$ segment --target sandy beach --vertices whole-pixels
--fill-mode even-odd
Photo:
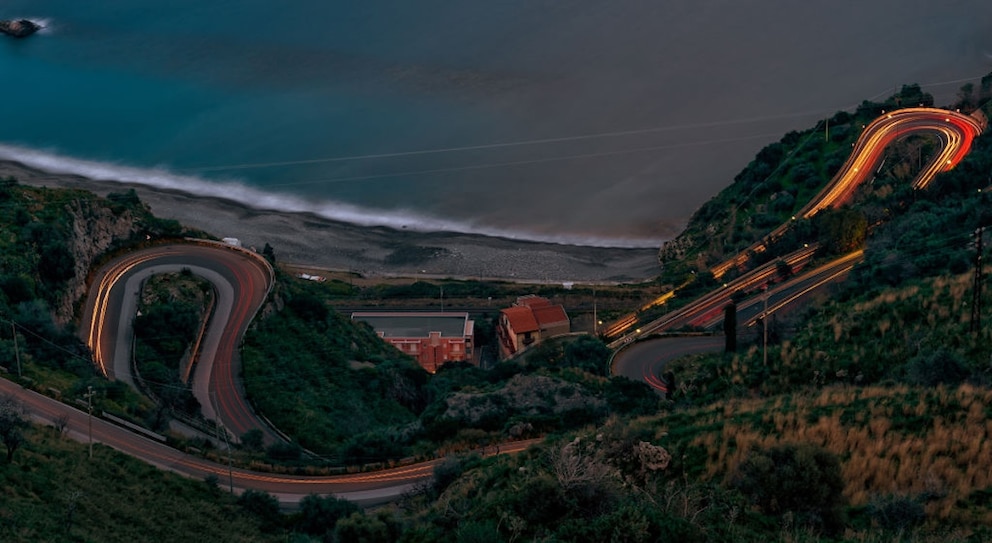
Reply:
[[[89,179],[78,175],[46,172],[9,161],[0,161],[0,177],[12,176],[24,185],[82,189],[101,195],[133,188],[157,217],[173,219],[216,236],[238,238],[244,246],[261,249],[267,243],[273,246],[278,262],[314,269],[357,273],[368,278],[397,276],[435,278],[494,279],[540,283],[632,283],[651,279],[660,273],[656,249],[598,248],[523,241],[501,238],[444,232],[419,232],[360,226],[325,219],[314,215],[251,208],[232,201],[106,180]]]

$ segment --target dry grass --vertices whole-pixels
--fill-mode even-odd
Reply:
[[[726,403],[701,415],[700,424],[723,423],[719,430],[699,433],[688,444],[708,450],[706,473],[710,479],[722,479],[734,471],[753,449],[762,449],[784,443],[811,443],[834,453],[841,459],[846,495],[852,505],[866,505],[873,496],[890,494],[934,496],[926,510],[931,518],[951,520],[961,513],[955,505],[975,490],[992,487],[992,422],[986,417],[986,406],[992,404],[992,391],[965,385],[955,389],[942,388],[923,390],[906,387],[882,388],[829,387],[812,396],[791,398],[786,411],[782,397],[770,401],[740,400]]]

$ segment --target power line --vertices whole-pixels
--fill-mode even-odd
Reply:
[[[607,151],[512,161],[419,170],[415,170],[355,176],[330,178],[318,180],[298,181],[266,184],[266,188],[369,180],[396,177],[479,170],[564,161],[606,157],[655,151],[668,150],[719,143],[727,143],[772,137],[778,134],[766,133],[736,138],[690,142],[666,145],[631,148],[612,151]]]
[[[237,170],[288,166],[405,157],[498,149],[611,138],[679,131],[704,128],[712,128],[819,115],[827,112],[820,110],[725,121],[686,124],[567,136],[522,140],[465,146],[365,154],[314,158],[308,159],[191,167],[180,169],[179,172],[203,172]],[[712,143],[720,143],[722,140],[711,140]]]

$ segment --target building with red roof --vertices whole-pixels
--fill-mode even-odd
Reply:
[[[500,357],[506,358],[551,337],[570,333],[570,321],[562,305],[554,305],[546,298],[533,295],[518,297],[514,305],[508,308],[502,309],[496,329],[500,345]]]
[[[416,359],[425,370],[434,374],[444,363],[462,361],[473,361],[474,322],[466,312],[354,312],[351,319],[369,324],[383,340],[391,344],[400,351]]]

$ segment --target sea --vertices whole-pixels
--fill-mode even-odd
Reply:
[[[764,145],[868,99],[883,99],[904,84],[918,83],[942,104],[952,104],[961,86],[992,71],[992,3],[987,0],[369,0],[357,1],[149,0],[5,0],[0,6],[0,19],[29,18],[45,27],[28,39],[0,38],[0,157],[44,169],[228,198],[257,208],[312,213],[353,224],[430,231],[464,232],[526,240],[608,247],[655,247],[677,234],[700,205],[728,185]]]

